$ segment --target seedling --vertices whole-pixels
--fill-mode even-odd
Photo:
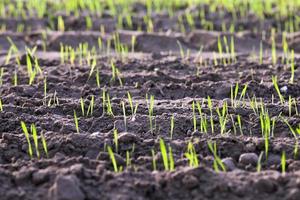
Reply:
[[[91,96],[90,104],[88,108],[86,116],[87,115],[88,116],[90,114],[92,116],[94,109],[94,95]]]
[[[166,171],[170,171],[174,170],[174,163],[172,151],[171,147],[169,145],[169,154],[167,151],[164,140],[160,138],[160,149],[163,160],[164,167]]]
[[[22,129],[27,141],[28,147],[28,151],[30,158],[33,158],[33,152],[29,136],[29,134],[26,124],[22,121],[21,120],[21,125]]]
[[[284,150],[281,157],[281,166],[282,174],[285,174],[286,170],[286,155]]]
[[[294,50],[292,50],[291,53],[290,63],[291,73],[290,83],[293,84],[294,82],[295,67],[295,61]]]
[[[154,104],[154,97],[155,96],[151,95],[148,103],[148,115],[150,126],[150,130],[153,135],[154,130],[153,125],[153,120]],[[148,99],[147,100],[148,102]]]
[[[74,112],[74,119],[75,127],[78,134],[79,132],[79,124],[78,120],[75,109]]]
[[[125,105],[124,101],[121,101],[122,109],[123,113],[123,117],[124,121],[125,131],[127,131],[127,123],[126,114]]]
[[[158,170],[157,169],[156,164],[155,153],[154,149],[151,150],[152,158],[152,166],[154,171]]]
[[[237,120],[240,131],[241,135],[243,135],[242,124],[240,115],[237,115]]]
[[[214,132],[214,128],[213,113],[212,107],[213,108],[211,97],[210,99],[209,95],[207,98],[208,109],[209,107],[210,113],[210,120],[211,130],[213,134]]]
[[[38,138],[36,128],[34,124],[31,124],[31,131],[34,142],[35,147],[36,151],[36,154],[37,158],[40,158],[40,155],[38,145]]]
[[[60,31],[64,32],[65,30],[65,26],[64,21],[62,17],[63,16],[58,16],[58,20],[57,25],[58,23],[57,27],[58,25],[57,29]]]
[[[272,76],[272,81],[275,89],[279,97],[280,101],[283,106],[284,103],[284,98],[281,93],[277,82],[277,76]]]
[[[3,104],[1,98],[0,100],[0,110],[2,113],[3,109]]]
[[[197,156],[194,146],[192,142],[190,142],[188,143],[187,152],[184,154],[185,156],[189,161],[189,166],[192,167],[198,167],[199,165],[198,157]]]
[[[117,129],[114,129],[113,132],[113,137],[114,139],[113,140],[115,148],[115,152],[118,152],[118,133]]]
[[[258,158],[257,167],[257,172],[260,172],[261,170],[261,166],[262,168],[261,163],[263,155],[263,152],[261,152]]]
[[[174,115],[172,114],[171,118],[170,131],[170,138],[172,139],[173,138],[174,126]]]
[[[48,149],[46,140],[43,133],[41,133],[41,135],[42,145],[45,153],[48,159],[49,156],[48,155]]]
[[[137,102],[134,107],[132,97],[130,93],[131,92],[127,92],[128,101],[130,106],[132,118],[133,120],[135,118],[137,110],[139,104]]]
[[[114,170],[114,172],[120,172],[122,171],[122,167],[120,166],[119,168],[117,162],[115,158],[115,156],[110,146],[107,146],[107,150],[109,154],[111,160]]]
[[[217,147],[216,142],[214,142],[208,141],[207,143],[208,147],[212,154],[213,154],[214,158],[213,166],[215,171],[218,172],[220,171],[220,169],[225,172],[226,170],[225,166],[220,158],[217,154]]]
[[[96,70],[96,75],[95,75],[97,87],[100,88],[100,77],[98,67]]]
[[[29,132],[25,123],[26,122],[21,121],[21,127],[25,136],[26,140],[27,140],[28,148],[28,153],[31,159],[33,158],[33,148],[31,143],[30,138]],[[36,128],[37,127],[33,124],[31,124],[30,129],[34,144],[36,155],[39,160],[40,156],[38,141],[38,136]],[[47,143],[45,138],[42,132],[41,134],[41,138],[43,149],[47,157],[48,157],[48,152]]]
[[[195,105],[194,100],[192,104],[193,118],[193,122],[194,132],[196,132],[197,128],[197,121],[195,111]]]
[[[221,130],[221,135],[223,135],[226,131],[227,115],[228,111],[226,110],[228,109],[227,106],[227,102],[224,102],[223,105],[222,110],[222,114],[219,109],[218,107],[216,110],[216,111],[219,117],[219,122]]]

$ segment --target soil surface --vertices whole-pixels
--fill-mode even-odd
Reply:
[[[79,16],[63,16],[66,31],[59,31],[49,18],[1,18],[0,24],[5,24],[5,30],[0,33],[0,43],[1,83],[0,92],[3,108],[0,114],[0,199],[28,200],[39,199],[75,200],[102,199],[249,199],[300,199],[300,163],[298,151],[298,135],[293,135],[286,121],[296,130],[300,121],[299,112],[300,88],[298,62],[300,58],[300,32],[286,34],[289,47],[295,51],[295,80],[290,84],[291,70],[281,46],[282,33],[276,35],[277,63],[272,60],[271,29],[283,24],[285,19],[278,23],[273,16],[267,16],[263,22],[251,14],[236,21],[237,32],[233,33],[222,31],[222,22],[230,24],[233,16],[225,14],[221,16],[207,14],[215,30],[206,30],[204,25],[196,21],[193,30],[183,21],[184,33],[176,19],[187,10],[197,16],[199,7],[181,8],[171,18],[164,13],[153,14],[153,29],[150,33],[142,18],[147,9],[142,4],[135,4],[136,15],[130,27],[124,23],[122,28],[117,26],[117,19],[107,14],[101,17],[91,15],[92,27],[86,28],[85,11]],[[255,98],[259,105],[262,101],[274,125],[269,140],[267,155],[260,119],[261,107],[253,110],[251,103]],[[62,60],[61,45],[79,49],[83,42],[89,50],[96,49],[96,55],[78,55],[73,63],[68,59]],[[30,134],[30,125],[35,124],[38,133],[40,158],[36,156],[33,137],[29,136],[34,155],[30,158],[28,142],[21,127],[20,121],[25,121]],[[170,171],[165,170],[159,139],[164,140],[168,150],[172,149],[175,169]],[[186,155],[189,142],[193,144],[200,165],[191,167]],[[30,86],[28,83],[28,58],[34,66],[37,61],[41,69]],[[224,171],[214,168],[215,157],[208,147],[208,142],[216,143],[216,153],[225,167]],[[220,113],[224,105],[228,105],[225,129],[220,125]],[[225,41],[235,40],[235,56],[225,50]],[[272,81],[272,76],[277,76],[278,86],[285,100],[282,104]],[[149,116],[150,95],[155,96],[151,128]],[[195,107],[196,130],[194,126],[193,103],[199,102],[202,108],[201,116]],[[115,173],[108,147],[113,150],[119,171]],[[131,94],[134,106],[138,104],[136,115],[132,114],[127,92]],[[11,44],[9,37],[19,51],[7,59]],[[128,52],[122,54],[118,51],[119,45],[115,42],[117,37],[121,44],[128,47]],[[236,101],[231,101],[231,91],[235,89],[237,82],[239,86]],[[41,143],[42,133],[49,149],[47,155]],[[286,170],[282,172],[282,153],[286,154]],[[88,56],[97,62],[92,74]],[[107,94],[110,98],[113,115],[108,113]],[[221,55],[218,48],[220,37],[225,52]],[[207,121],[207,131],[200,127],[204,117]],[[117,78],[112,75],[112,63],[117,69]],[[36,46],[36,51],[31,55],[25,50]],[[24,24],[24,32],[18,32],[18,24]],[[78,119],[78,132],[74,120],[74,110]],[[81,97],[84,103],[85,114],[81,113]],[[295,100],[290,109],[288,103],[289,97]],[[93,112],[87,110],[94,100]],[[261,45],[263,48],[263,58],[259,58]],[[245,95],[241,98],[242,90],[247,84]],[[103,100],[103,91],[106,91],[106,105]],[[212,100],[212,109],[209,108],[208,97]],[[97,84],[96,71],[98,71],[100,85]],[[171,132],[171,121],[174,117],[174,128]],[[104,44],[100,49],[99,37]],[[122,102],[125,106],[125,123]],[[261,163],[261,171],[256,169]],[[242,121],[239,128],[238,118]],[[132,46],[132,37],[136,40]],[[45,81],[47,86],[45,94]]]

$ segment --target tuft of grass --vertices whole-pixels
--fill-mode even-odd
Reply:
[[[220,169],[225,172],[226,170],[225,166],[220,158],[217,153],[217,147],[216,142],[214,142],[208,141],[207,143],[208,147],[212,154],[213,154],[214,158],[213,166],[215,171],[218,172],[220,171]]]
[[[184,154],[185,156],[189,161],[189,166],[192,167],[198,167],[199,165],[199,163],[196,151],[195,152],[195,148],[192,142],[190,142],[188,143],[187,152]]]
[[[160,149],[163,161],[163,164],[166,171],[173,171],[175,167],[174,162],[172,151],[172,149],[169,145],[168,150],[167,149],[164,141],[161,137],[160,140]]]
[[[34,145],[37,158],[39,159],[40,157],[39,145],[39,141],[36,126],[33,124],[31,124],[30,129],[32,138],[33,138]],[[26,125],[24,121],[21,121],[21,127],[23,131],[23,135],[24,134],[27,141],[28,147],[28,153],[31,159],[33,158],[33,148],[30,139],[30,135]],[[47,158],[48,156],[48,149],[46,140],[42,132],[41,135],[41,140],[43,149],[46,155]]]

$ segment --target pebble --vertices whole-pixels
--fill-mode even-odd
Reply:
[[[234,171],[232,170],[236,169],[236,167],[234,161],[231,157],[227,157],[227,158],[222,159],[222,161],[225,166],[227,171]]]
[[[127,132],[122,132],[124,133],[120,133],[118,137],[118,139],[119,143],[123,143],[128,144],[136,143],[139,139],[135,134]]]
[[[79,181],[76,176],[72,175],[68,175],[66,176],[58,176],[55,181],[55,182],[48,192],[49,199],[56,200],[84,200],[85,198],[85,196],[81,190],[79,186]]]
[[[252,166],[256,166],[257,162],[258,162],[258,158],[257,154],[253,153],[243,153],[245,154],[241,154],[239,158],[239,163],[244,164],[242,165],[247,165],[251,164]]]

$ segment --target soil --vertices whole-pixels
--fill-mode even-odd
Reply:
[[[185,8],[176,12],[174,18],[153,14],[153,33],[148,33],[142,19],[145,9],[142,5],[136,4],[137,13],[142,13],[133,19],[133,27],[117,28],[117,20],[109,15],[100,18],[96,16],[92,17],[93,28],[86,30],[84,17],[64,16],[65,32],[56,30],[44,31],[50,27],[49,19],[18,19],[12,18],[0,19],[0,24],[6,24],[6,30],[0,34],[1,55],[0,60],[3,71],[0,92],[4,110],[0,112],[0,191],[1,199],[18,199],[22,200],[39,199],[75,200],[94,199],[255,199],[300,199],[300,157],[295,152],[295,139],[286,123],[278,117],[269,146],[268,157],[264,154],[265,142],[261,132],[260,119],[250,107],[250,99],[255,96],[259,102],[261,98],[271,117],[276,119],[279,115],[296,128],[300,121],[299,116],[294,107],[289,114],[288,103],[282,104],[272,83],[272,76],[277,76],[279,86],[286,100],[290,96],[299,101],[300,89],[298,63],[300,59],[298,44],[299,32],[288,35],[290,47],[295,49],[295,79],[293,84],[288,83],[291,75],[289,67],[282,63],[281,34],[277,36],[278,65],[272,64],[271,43],[268,30],[278,25],[272,17],[260,23],[254,16],[238,21],[236,26],[243,30],[233,34],[221,31],[221,22],[218,16],[211,16],[216,31],[206,31],[201,24],[196,23],[195,29],[191,30],[187,27],[186,34],[181,32],[175,19]],[[72,64],[68,62],[61,63],[60,51],[61,43],[77,48],[80,43],[87,42],[90,48],[98,46],[98,38],[102,38],[103,42],[110,40],[117,32],[122,43],[131,47],[131,37],[136,36],[135,50],[122,57],[116,52],[116,46],[112,44],[111,52],[107,54],[105,49],[99,52],[96,58],[100,76],[100,89],[94,75],[89,79],[90,67],[86,62]],[[41,158],[30,158],[28,151],[28,144],[20,125],[20,121],[36,125],[38,134],[43,133],[46,139],[48,148],[48,158],[40,145]],[[192,102],[196,101],[203,102],[202,108],[209,121],[210,112],[206,100],[208,96],[212,99],[214,131],[209,126],[207,134],[200,131],[199,116],[197,114],[198,130],[194,132]],[[44,73],[38,76],[32,85],[28,85],[25,47],[34,47],[36,44],[37,48],[35,55]],[[233,63],[221,64],[224,58],[229,58],[228,54],[218,55],[218,37],[235,38],[236,59]],[[234,126],[229,118],[226,127],[226,133],[221,134],[217,108],[221,109],[225,102],[229,104],[228,112],[234,118],[241,117],[242,129]],[[165,171],[160,150],[160,137],[172,148],[175,165],[174,171]],[[231,89],[238,82],[241,88],[248,84],[245,100],[236,107],[231,106]],[[215,171],[213,167],[214,158],[207,145],[208,140],[216,142],[218,155],[226,165],[226,171]],[[190,167],[185,155],[189,141],[193,143],[199,160],[199,167]],[[155,97],[153,120],[154,130],[150,130],[146,93]],[[81,115],[80,98],[84,98],[86,110],[93,96],[95,104],[93,115],[85,116]],[[102,94],[104,89],[110,96],[114,116],[104,113]],[[11,38],[20,51],[18,55],[13,55],[9,63],[5,63],[7,53],[11,45],[6,37]],[[124,169],[120,172],[115,172],[107,149],[108,145],[113,148],[118,165]],[[112,58],[121,74],[122,86],[118,80],[112,81],[111,64]],[[137,114],[132,116],[126,92],[131,93],[134,104],[138,103]],[[283,150],[286,154],[286,172],[282,173],[281,157]],[[258,58],[261,40],[264,48],[263,64]],[[118,131],[118,150],[114,148],[114,128]],[[24,23],[26,32],[16,33],[18,23]],[[47,77],[47,98],[45,103],[43,77]],[[79,133],[77,133],[74,121],[74,109],[79,121]],[[170,135],[170,120],[174,115],[174,131],[171,139]],[[261,171],[257,173],[257,160],[262,151]],[[121,101],[124,101],[127,122],[125,127]],[[59,104],[46,105],[56,94]],[[150,150],[155,150],[156,171],[153,168],[153,158]],[[20,67],[14,62],[14,57],[20,57]],[[15,71],[17,72],[18,84],[13,84]],[[186,55],[182,58],[178,41]],[[105,28],[105,34],[98,30],[102,24]],[[267,35],[264,39],[258,32],[265,31]],[[127,151],[130,155],[130,165],[127,165]],[[225,21],[230,22],[231,16],[225,15]],[[253,31],[253,25],[258,23],[257,29]],[[218,61],[218,65],[214,63],[214,56]],[[295,107],[300,111],[298,102]]]

